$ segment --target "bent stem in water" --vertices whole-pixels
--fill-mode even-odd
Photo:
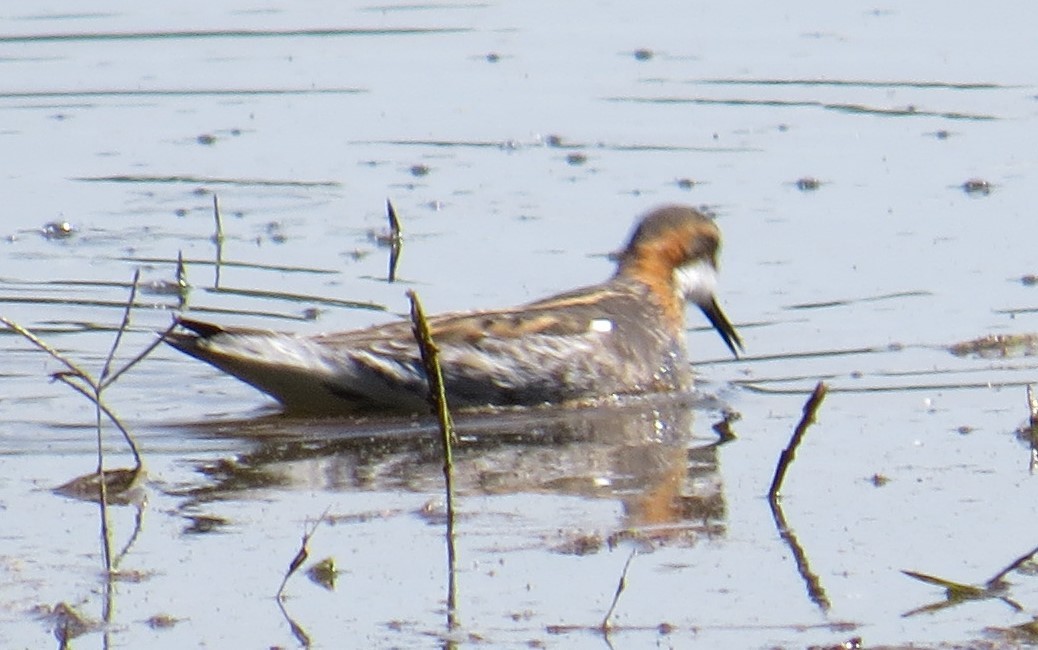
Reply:
[[[433,341],[430,329],[419,299],[415,291],[407,291],[411,306],[410,311],[414,335],[419,347],[429,386],[430,397],[440,428],[444,460],[443,469],[445,481],[445,493],[447,521],[446,526],[446,541],[448,561],[448,592],[447,599],[448,627],[452,630],[459,626],[457,615],[456,560],[454,528],[455,516],[453,497],[453,470],[452,447],[456,441],[453,422],[448,406],[442,372],[438,356],[438,349]]]

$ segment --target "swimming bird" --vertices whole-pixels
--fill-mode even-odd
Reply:
[[[696,303],[736,357],[743,343],[715,299],[720,232],[713,220],[691,207],[670,205],[653,209],[639,220],[624,248],[616,254],[617,269],[609,280],[512,308],[451,313],[428,318],[432,336],[439,350],[447,397],[451,407],[522,406],[578,401],[611,396],[689,390],[692,382],[685,341],[685,302]],[[351,331],[310,335],[227,327],[182,317],[177,321],[182,330],[168,334],[165,341],[179,350],[207,362],[276,398],[288,411],[312,413],[363,411],[421,411],[428,408],[426,377],[410,321],[402,321]]]

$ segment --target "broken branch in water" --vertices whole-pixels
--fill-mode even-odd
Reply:
[[[1029,411],[1029,430],[1030,452],[1029,471],[1033,474],[1038,466],[1038,397],[1036,397],[1032,385],[1028,384],[1026,389]]]
[[[774,502],[779,498],[779,493],[787,471],[795,457],[796,450],[801,443],[808,427],[814,422],[816,413],[828,390],[827,385],[823,382],[818,382],[815,388],[805,404],[803,410],[803,416],[794,431],[789,443],[781,454],[768,494],[769,501]]]
[[[387,210],[387,215],[390,227],[389,238],[390,253],[387,280],[390,284],[396,280],[396,270],[398,265],[403,242],[401,225],[391,201],[387,198],[386,204]]]
[[[628,571],[634,558],[637,554],[636,548],[631,553],[627,559],[622,570],[620,578],[610,606],[605,615],[600,626],[600,630],[606,635],[612,626],[610,621],[622,593],[626,587]]]
[[[299,550],[292,560],[276,593],[276,599],[280,602],[283,598],[283,593],[288,580],[299,568],[306,560],[309,556],[309,550],[308,545],[310,540],[319,526],[327,517],[330,507],[325,510],[308,530],[304,531]]]
[[[454,426],[447,401],[442,369],[439,363],[438,349],[433,341],[430,329],[419,299],[414,291],[407,292],[411,305],[411,317],[414,335],[419,348],[426,374],[430,396],[434,411],[438,419],[441,436],[444,462],[443,466],[447,520],[446,539],[448,562],[448,628],[452,630],[458,628],[457,609],[456,558],[454,538],[455,511],[453,497],[453,468],[452,447],[455,442]]]

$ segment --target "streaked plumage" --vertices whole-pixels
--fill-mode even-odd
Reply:
[[[615,395],[682,390],[691,386],[691,374],[685,351],[684,302],[696,302],[734,354],[742,343],[713,298],[720,234],[714,222],[689,206],[664,206],[643,216],[618,258],[618,269],[610,280],[513,308],[445,314],[428,319],[439,353],[451,407],[553,403]],[[176,348],[209,363],[278,399],[288,410],[323,413],[366,410],[417,411],[427,409],[426,380],[409,320],[350,331],[307,336],[254,329],[228,328],[181,317],[182,332],[171,333],[166,340]]]

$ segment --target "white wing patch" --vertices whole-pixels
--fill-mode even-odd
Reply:
[[[605,333],[611,332],[613,328],[613,321],[606,319],[595,319],[590,322],[590,331],[594,332]]]

